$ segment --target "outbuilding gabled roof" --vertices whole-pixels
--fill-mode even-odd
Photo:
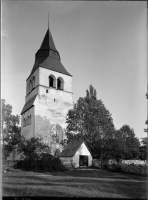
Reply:
[[[82,140],[78,141],[74,141],[68,144],[63,150],[60,154],[59,157],[73,157],[84,141]]]

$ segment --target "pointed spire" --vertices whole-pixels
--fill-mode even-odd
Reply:
[[[56,51],[57,51],[57,50],[54,43],[52,36],[49,29],[48,29],[46,33],[40,48],[40,50],[49,49]]]
[[[49,11],[48,14],[48,27],[47,31],[45,35],[42,43],[39,50],[46,50],[44,49],[48,50],[46,49],[50,50],[48,49],[55,51],[57,51],[58,52],[55,46],[51,33],[49,27]]]
[[[48,13],[48,29],[50,35],[49,24],[49,11]],[[50,45],[50,39],[49,41],[49,47]]]
[[[49,29],[49,11],[48,13],[48,31]]]
[[[55,46],[51,33],[49,29],[49,13],[48,15],[48,28],[41,45],[38,51],[36,52],[35,57],[35,63],[31,72],[28,78],[30,77],[39,66],[47,69],[55,71],[60,73],[65,74],[69,76],[71,76],[64,67],[61,63],[60,55]]]

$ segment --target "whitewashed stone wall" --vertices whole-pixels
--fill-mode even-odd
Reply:
[[[37,94],[36,98],[34,102],[34,106],[23,114],[21,124],[22,122],[22,135],[27,139],[28,139],[35,136],[42,136],[45,142],[46,143],[51,146],[53,145],[53,138],[54,134],[58,133],[58,140],[54,141],[54,144],[55,148],[59,148],[61,152],[61,147],[59,144],[64,138],[65,140],[65,134],[64,130],[66,127],[66,116],[68,112],[72,107],[73,109],[72,86],[72,78],[73,77],[50,70],[40,67],[29,77],[29,78],[26,82],[26,103],[34,96]],[[23,127],[23,119],[29,114],[27,113],[31,113],[31,124],[27,126]],[[56,88],[54,88],[49,86],[49,76],[52,76],[51,75],[55,77],[56,83]],[[57,89],[57,79],[60,78],[63,80],[63,90]],[[33,90],[29,93],[29,83],[31,79],[32,81],[35,76],[35,81],[33,86]],[[52,130],[54,126],[56,130]]]
[[[35,110],[33,109],[35,109],[34,105],[33,107],[29,109],[29,110],[22,114],[21,119],[21,134],[27,139],[28,139],[35,136],[35,116],[34,114]],[[29,116],[30,116],[31,114],[31,124],[24,126],[24,117],[25,119]]]
[[[55,75],[53,76],[57,79],[56,80],[60,77],[64,80],[64,91],[69,92],[73,93],[72,92],[72,77],[64,74],[60,73],[54,71],[39,67],[39,85],[42,85],[46,87],[49,87],[49,76],[51,75]]]
[[[87,156],[88,156],[88,166],[92,166],[92,157],[89,151],[84,143],[83,142],[80,148],[79,148],[73,157],[60,157],[61,161],[64,163],[68,162],[72,162],[73,163],[75,167],[79,167],[79,161],[80,155]]]
[[[91,166],[92,164],[92,157],[89,151],[84,143],[82,143],[82,144],[78,150],[73,157],[73,162],[77,168],[78,166],[79,168],[79,159],[80,155],[88,156],[88,166]]]

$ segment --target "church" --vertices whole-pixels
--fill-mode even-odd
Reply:
[[[26,89],[25,104],[21,112],[21,134],[27,139],[34,137],[42,137],[44,142],[50,146],[54,145],[54,149],[60,149],[60,142],[65,138],[66,118],[67,113],[69,109],[73,108],[72,76],[65,68],[62,64],[59,52],[56,48],[50,31],[48,26],[47,31],[39,49],[35,55],[35,62],[30,74],[26,81]]]
[[[21,115],[21,133],[26,139],[30,139],[32,137],[42,137],[44,143],[51,147],[52,151],[52,155],[57,156],[64,162],[73,162],[76,167],[83,166],[91,166],[92,162],[92,157],[90,152],[87,146],[83,141],[75,142],[74,141],[69,144],[63,149],[62,145],[60,144],[62,140],[66,139],[65,133],[66,125],[66,116],[69,110],[73,108],[72,78],[72,76],[65,68],[62,64],[59,52],[56,48],[48,25],[48,28],[44,38],[39,49],[35,55],[35,62],[30,74],[26,81],[26,89],[25,104],[22,110]]]

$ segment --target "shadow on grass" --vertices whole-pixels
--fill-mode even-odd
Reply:
[[[44,173],[28,172],[24,172],[23,170],[21,174],[21,172],[17,173],[7,173],[7,177],[12,178],[15,176],[15,178],[27,178],[31,179],[35,177],[37,177],[37,179],[42,178],[43,178],[44,181],[44,177],[52,179],[55,177],[60,178],[58,177],[64,178],[68,177],[67,178],[71,177],[76,178],[85,178],[85,181],[92,179],[94,181],[96,180],[94,179],[99,179],[103,178],[111,180],[118,181],[118,180],[123,181],[127,181],[131,180],[144,182],[148,179],[147,178],[145,175],[144,177],[135,175],[133,174],[123,174],[110,172],[103,170],[82,170],[76,169],[72,171],[62,172],[52,172]]]
[[[146,180],[147,178],[147,176],[146,175],[142,176],[143,175],[127,174],[123,173],[123,174],[115,172],[111,172],[104,170],[99,169],[95,170],[97,169],[91,170],[86,170],[88,169],[84,170],[76,169],[76,170],[69,172],[60,172],[46,173],[48,174],[52,174],[52,176],[62,176],[67,177],[65,176],[80,177],[84,177],[93,178],[91,177],[100,178],[107,178],[120,179],[118,178],[123,179],[127,179],[142,180]]]
[[[28,188],[19,188],[21,187],[17,188],[12,188],[4,187],[3,190],[3,194],[4,198],[6,196],[39,196],[58,197],[69,196],[67,195],[66,194],[66,193],[54,190],[54,189],[47,190],[38,188],[39,189],[33,188],[35,189],[31,188],[32,189]]]
[[[110,197],[109,195],[115,193],[116,195],[121,194],[130,198],[146,198],[146,178],[139,177],[132,175],[127,175],[115,173],[108,172],[101,170],[75,170],[70,172],[59,172],[43,174],[39,173],[20,173],[6,174],[6,178],[4,182],[5,186],[4,185],[4,190],[10,194],[12,189],[12,191],[22,195],[23,194],[30,196],[36,195],[37,196],[56,196],[61,195],[63,196],[68,195],[68,196],[73,195],[66,192],[70,189],[77,191],[80,189],[83,189],[87,191],[91,189],[97,192],[102,192]],[[67,188],[62,191],[55,191],[53,188]],[[31,188],[31,191],[29,191],[25,188]],[[50,187],[50,192],[46,190]],[[14,184],[14,189],[11,188]],[[44,187],[47,187],[45,191]],[[33,188],[36,186],[36,189]]]

